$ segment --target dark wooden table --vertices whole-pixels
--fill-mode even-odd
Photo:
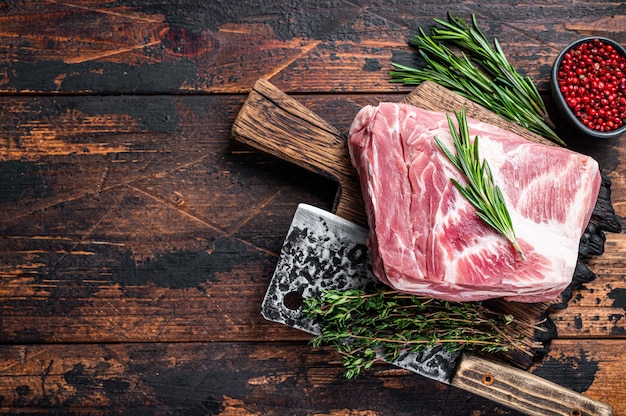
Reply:
[[[330,210],[336,190],[334,183],[233,142],[229,129],[256,79],[264,77],[340,129],[346,131],[360,106],[385,100],[400,101],[412,88],[388,82],[390,63],[418,64],[406,39],[450,11],[465,19],[475,12],[486,35],[498,38],[513,64],[532,78],[553,106],[548,89],[550,65],[561,48],[581,36],[604,35],[626,44],[626,7],[622,2],[505,1],[374,1],[366,0],[113,2],[0,1],[0,410],[7,413],[95,414],[312,415],[355,416],[392,415],[518,415],[515,410],[384,364],[352,381],[343,378],[339,356],[332,350],[310,348],[306,334],[262,319],[260,305],[295,208],[302,201]],[[598,277],[575,293],[568,307],[553,316],[558,332],[548,354],[529,371],[613,406],[615,415],[626,416],[626,263],[624,234],[607,234],[605,254],[587,261]],[[626,208],[625,138],[588,144],[560,125],[572,148],[595,157],[612,180],[614,206],[620,218]]]

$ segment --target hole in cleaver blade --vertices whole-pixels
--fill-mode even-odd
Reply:
[[[299,329],[314,335],[320,335],[320,328],[318,323],[301,315],[301,308],[306,298],[318,296],[325,290],[345,290],[359,288],[374,288],[381,285],[371,272],[371,260],[366,245],[368,230],[322,209],[305,204],[299,204],[284,242],[276,268],[262,304],[262,315],[265,319]],[[451,353],[439,346],[419,353],[406,353],[392,364],[449,384],[461,352]]]

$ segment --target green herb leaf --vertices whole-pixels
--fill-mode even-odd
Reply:
[[[329,345],[343,355],[344,375],[348,378],[354,378],[380,360],[392,362],[409,352],[416,352],[437,346],[453,351],[464,349],[494,353],[517,349],[528,352],[530,348],[541,347],[525,337],[522,333],[532,333],[537,328],[530,324],[516,319],[512,316],[495,313],[477,303],[452,302],[402,293],[382,286],[367,291],[360,289],[341,291],[325,290],[319,296],[306,299],[303,308],[303,316],[311,318],[320,323],[323,333],[310,341],[313,346]],[[335,319],[340,310],[350,310],[351,320]]]
[[[447,12],[447,20],[433,19],[439,26],[432,29],[431,35],[427,35],[423,29],[419,28],[419,34],[409,39],[409,44],[417,47],[427,66],[419,69],[393,63],[394,70],[390,72],[391,82],[401,82],[408,85],[415,85],[425,81],[433,81],[486,108],[508,120],[516,123],[563,146],[567,145],[555,132],[544,102],[536,87],[528,76],[522,76],[509,62],[497,39],[493,40],[493,47],[480,29],[473,13],[471,25]],[[446,43],[459,47],[462,52],[459,56]]]
[[[448,113],[447,116],[448,124],[456,153],[454,154],[436,137],[434,138],[437,144],[454,166],[467,178],[468,184],[464,186],[452,178],[452,182],[465,198],[476,208],[478,216],[490,226],[507,238],[521,258],[524,259],[524,255],[517,241],[512,222],[504,197],[499,187],[495,184],[491,170],[486,160],[481,161],[479,153],[479,140],[477,136],[471,143],[465,108],[455,113],[459,131]]]

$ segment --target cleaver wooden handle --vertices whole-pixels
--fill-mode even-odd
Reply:
[[[275,87],[265,79],[260,79],[255,84],[233,124],[231,131],[233,138],[239,142],[333,180],[340,185],[333,210],[338,215],[361,225],[365,225],[365,215],[357,172],[351,164],[346,137],[337,129],[297,101]]]
[[[613,415],[611,407],[607,405],[525,371],[469,354],[462,354],[457,370],[452,380],[451,385],[491,400],[528,415],[547,416],[609,416]]]

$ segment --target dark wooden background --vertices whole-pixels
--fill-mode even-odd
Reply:
[[[76,0],[68,1],[0,1],[0,408],[5,414],[288,415],[372,416],[377,415],[518,415],[514,410],[383,364],[354,381],[344,380],[338,355],[327,349],[311,349],[304,333],[263,320],[260,305],[297,203],[306,202],[330,210],[337,185],[232,142],[230,127],[255,80],[264,77],[342,130],[347,130],[357,110],[365,104],[401,100],[412,88],[389,83],[390,62],[419,65],[407,38],[450,11],[466,19],[474,12],[487,36],[498,38],[514,66],[531,76],[552,106],[548,85],[550,67],[559,50],[578,37],[602,34],[626,45],[626,5],[619,1],[502,0],[498,1],[400,0],[106,1]],[[553,316],[559,333],[547,356],[530,371],[613,406],[615,415],[626,416],[626,270],[624,234],[607,235],[606,253],[587,262],[598,277],[575,293],[569,307]],[[613,182],[613,204],[620,219],[626,210],[625,138],[587,143],[560,124],[559,128],[573,148],[596,157]]]

